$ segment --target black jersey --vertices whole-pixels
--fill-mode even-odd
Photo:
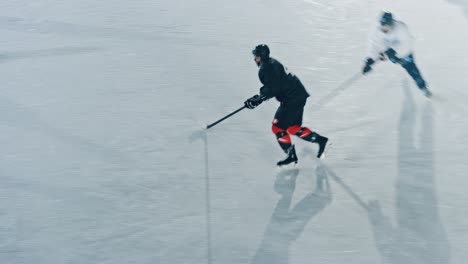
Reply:
[[[269,98],[275,97],[279,102],[286,103],[290,101],[298,101],[305,100],[309,95],[305,88],[299,79],[294,75],[288,72],[285,68],[280,62],[273,58],[269,58],[260,65],[259,74],[259,78],[263,85],[260,89],[260,94],[265,96]]]

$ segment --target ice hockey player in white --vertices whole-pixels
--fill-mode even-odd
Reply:
[[[419,88],[427,97],[431,97],[432,94],[427,87],[427,85],[418,68],[415,63],[413,45],[413,40],[406,24],[400,21],[395,20],[390,12],[384,12],[381,17],[380,24],[376,29],[372,31],[369,37],[369,44],[367,57],[365,61],[365,64],[362,70],[363,74],[366,74],[372,70],[372,66],[378,58],[383,61],[388,59],[395,64],[400,64],[409,74],[414,80]]]

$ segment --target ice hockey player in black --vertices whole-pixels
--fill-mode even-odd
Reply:
[[[257,46],[253,51],[254,59],[259,68],[259,79],[263,85],[260,89],[260,93],[246,100],[244,104],[248,109],[253,109],[259,105],[264,101],[274,97],[281,103],[275,114],[272,127],[272,131],[275,135],[280,146],[287,155],[285,159],[278,162],[277,165],[281,166],[293,163],[297,163],[298,159],[290,135],[295,135],[304,140],[318,144],[319,146],[317,157],[320,158],[324,152],[328,139],[322,136],[306,127],[302,126],[303,113],[305,104],[309,95],[301,82],[295,75],[288,73],[286,68],[280,62],[275,59],[270,57],[270,51],[267,45],[262,44]]]
[[[415,81],[420,90],[423,92],[426,97],[431,97],[432,94],[427,87],[427,85],[415,63],[413,52],[412,38],[407,26],[403,22],[395,20],[392,14],[387,12],[384,12],[381,17],[380,24],[371,34],[369,38],[368,56],[365,61],[365,64],[362,70],[363,74],[366,74],[371,71],[376,59],[384,60],[388,59],[395,64],[400,64],[409,74]]]

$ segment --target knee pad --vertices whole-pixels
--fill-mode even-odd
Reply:
[[[285,132],[285,130],[275,125],[272,125],[272,130],[273,134],[277,135],[276,134],[281,132]]]
[[[303,139],[308,139],[309,136],[313,133],[309,128],[300,126],[291,126],[288,130],[287,129],[288,133],[293,134]]]
[[[302,128],[301,126],[297,125],[296,126],[292,126],[287,129],[287,132],[292,135],[297,135],[297,134]]]
[[[285,130],[278,127],[274,125],[272,127],[272,131],[275,135],[277,139],[280,144],[292,144],[291,139],[289,135]]]

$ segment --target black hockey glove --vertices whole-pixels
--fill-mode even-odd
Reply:
[[[265,99],[265,97],[264,96],[254,95],[254,96],[248,99],[244,102],[244,105],[249,109],[253,109],[255,108],[262,103]]]
[[[394,49],[390,48],[391,49],[388,49],[385,53],[390,60],[391,62],[396,63],[400,63],[400,59],[396,56],[396,51]]]
[[[372,58],[368,58],[366,61],[366,62],[362,70],[362,73],[365,74],[366,74],[372,70],[372,67],[371,67],[375,62]]]

